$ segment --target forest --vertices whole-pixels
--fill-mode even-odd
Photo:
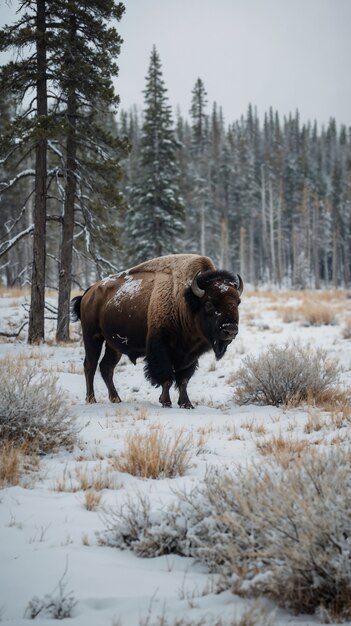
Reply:
[[[298,111],[283,117],[272,108],[259,118],[253,102],[238,120],[225,121],[219,102],[209,103],[203,79],[197,78],[189,98],[189,112],[175,112],[169,100],[161,62],[156,46],[151,49],[142,104],[125,111],[111,80],[119,74],[116,63],[122,42],[111,20],[121,20],[125,7],[112,1],[75,2],[75,10],[62,1],[31,0],[22,4],[23,16],[17,23],[1,30],[0,50],[22,50],[22,57],[1,67],[0,126],[0,282],[7,286],[31,284],[32,324],[28,332],[33,341],[43,339],[43,324],[38,328],[38,318],[43,318],[46,287],[58,290],[58,339],[68,339],[69,300],[72,288],[85,288],[97,279],[154,256],[182,252],[208,254],[218,266],[240,273],[245,283],[256,288],[265,285],[296,289],[349,286],[351,267],[351,129],[331,118],[327,127],[318,128],[316,121],[302,122]]]

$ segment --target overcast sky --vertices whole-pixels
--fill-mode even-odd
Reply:
[[[151,49],[155,43],[161,59],[164,78],[171,104],[179,105],[183,114],[187,114],[190,107],[191,92],[198,77],[204,81],[210,106],[215,101],[222,106],[227,123],[245,114],[249,101],[257,106],[260,116],[271,106],[285,116],[299,108],[302,120],[311,119],[325,124],[332,115],[339,122],[351,125],[351,0],[125,0],[126,12],[119,25],[119,30],[125,41],[119,59],[120,75],[117,86],[123,108],[127,108],[134,103],[141,104]]]
[[[299,109],[302,121],[317,119],[319,124],[327,123],[332,115],[337,121],[351,126],[351,0],[125,0],[126,12],[117,27],[124,40],[118,62],[120,73],[115,89],[121,98],[121,107],[127,109],[134,104],[143,106],[143,91],[152,47],[155,43],[161,59],[164,79],[170,102],[175,110],[178,104],[183,115],[187,115],[190,107],[192,90],[198,76],[202,79],[207,91],[210,110],[214,101],[222,108],[228,124],[246,113],[248,102],[256,105],[260,116],[271,106],[283,116]],[[6,9],[6,0],[0,0],[2,22],[9,22],[9,13]]]

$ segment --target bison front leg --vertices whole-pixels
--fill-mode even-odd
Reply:
[[[170,397],[169,391],[172,384],[172,381],[166,381],[162,386],[162,392],[159,398],[159,402],[161,403],[163,407],[171,407],[172,403]]]
[[[162,391],[159,400],[163,407],[172,407],[169,391],[174,379],[174,375],[172,363],[169,352],[167,341],[163,338],[161,334],[157,334],[148,338],[146,350],[146,359],[145,374],[147,379],[155,386],[162,386]]]
[[[180,408],[193,409],[194,407],[191,402],[188,395],[187,388],[188,383],[190,379],[194,373],[198,365],[198,361],[197,361],[188,367],[182,370],[176,372],[176,384],[179,390],[179,396],[178,403]]]

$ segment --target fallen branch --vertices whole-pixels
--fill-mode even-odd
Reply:
[[[11,332],[1,331],[0,329],[0,336],[9,337],[9,338],[13,337],[17,338],[23,329],[28,323],[28,320],[25,320],[22,324],[17,331]]]

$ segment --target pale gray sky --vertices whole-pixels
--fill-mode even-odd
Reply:
[[[142,104],[151,47],[155,44],[161,58],[164,78],[172,106],[179,104],[183,114],[187,114],[190,107],[192,89],[198,77],[202,78],[206,88],[210,105],[215,101],[222,106],[226,121],[230,122],[245,114],[249,101],[257,106],[260,116],[271,106],[285,116],[299,108],[302,120],[315,119],[321,124],[327,122],[332,115],[341,123],[351,124],[351,0],[125,0],[126,12],[119,26],[124,43],[119,60],[120,74],[117,86],[122,106],[127,108],[134,103]]]
[[[202,78],[208,94],[209,112],[215,100],[222,107],[228,124],[246,113],[249,101],[257,107],[260,116],[271,106],[283,116],[299,109],[303,121],[316,119],[319,124],[327,123],[331,115],[340,123],[351,124],[351,0],[125,0],[126,13],[117,27],[124,40],[118,61],[120,75],[116,82],[116,90],[121,98],[121,107],[128,109],[133,103],[143,107],[143,92],[152,47],[154,43],[160,55],[164,78],[170,101],[175,110],[178,104],[183,115],[187,115],[190,107],[192,90],[197,78]],[[6,0],[0,0],[2,24],[11,20]],[[14,0],[11,5],[18,6],[18,2]]]

